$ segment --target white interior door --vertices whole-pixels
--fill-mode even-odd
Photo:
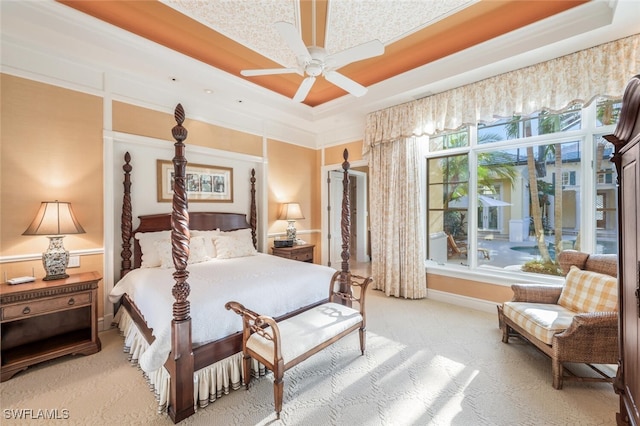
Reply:
[[[356,182],[357,190],[352,195],[350,207],[352,211],[357,213],[351,224],[351,230],[352,260],[359,262],[369,262],[367,251],[367,218],[368,214],[366,197],[367,191],[367,184],[366,173],[355,171],[349,171],[350,180]],[[328,216],[329,220],[328,227],[329,258],[328,265],[337,269],[341,268],[342,256],[341,212],[342,214],[343,176],[343,171],[328,171],[329,190],[328,203]]]
[[[329,193],[328,216],[329,220],[328,226],[329,252],[329,258],[328,265],[336,269],[340,269],[342,260],[341,257],[342,246],[341,225],[341,218],[342,200],[343,186],[342,182],[343,178],[343,173],[338,171],[328,171]]]

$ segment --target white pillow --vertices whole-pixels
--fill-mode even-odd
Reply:
[[[141,268],[159,267],[162,262],[155,244],[158,241],[167,241],[170,245],[171,235],[171,231],[159,231],[157,232],[138,232],[133,236],[139,241],[142,257]]]
[[[257,251],[253,245],[251,238],[247,238],[243,235],[223,235],[213,238],[214,246],[215,244],[218,259],[226,259],[256,255]]]
[[[253,246],[252,231],[250,228],[244,228],[240,229],[231,231],[221,231],[221,235],[226,236],[230,236],[235,238],[244,239],[248,241]]]
[[[210,230],[206,231],[200,230],[192,230],[191,233],[192,236],[200,236],[204,237],[205,241],[205,246],[207,254],[210,258],[214,258],[217,256],[216,253],[215,246],[213,242],[213,238],[222,234],[222,231],[218,230]]]
[[[206,246],[206,242],[205,237],[201,236],[195,236],[190,238],[190,253],[188,261],[189,264],[199,263],[210,260],[211,258],[207,253]]]
[[[198,263],[210,260],[210,258],[207,254],[205,246],[205,238],[201,236],[197,236],[190,239],[190,251],[188,260],[188,264]],[[161,266],[164,268],[173,268],[174,266],[172,250],[172,245],[170,241],[156,241],[156,247],[161,259]]]

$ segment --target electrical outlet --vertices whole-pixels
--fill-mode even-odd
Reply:
[[[73,268],[80,267],[80,256],[70,256],[68,266],[66,267],[70,268]]]

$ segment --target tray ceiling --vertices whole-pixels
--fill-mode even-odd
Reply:
[[[291,98],[304,78],[300,74],[287,74],[253,77],[242,77],[240,70],[297,66],[295,56],[272,25],[279,21],[293,22],[300,31],[305,44],[324,47],[330,53],[335,53],[374,39],[380,40],[385,46],[384,55],[350,64],[339,69],[340,73],[367,87],[560,13],[587,2],[587,0],[562,1],[492,0],[405,0],[401,1],[379,0],[352,1],[342,0],[259,0],[249,1],[229,0],[77,1],[57,0],[68,6],[269,90]],[[315,107],[348,94],[320,77],[303,103]]]

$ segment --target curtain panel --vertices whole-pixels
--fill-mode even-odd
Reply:
[[[506,73],[418,100],[374,112],[367,116],[363,152],[366,156],[372,146],[412,136],[431,135],[444,130],[454,130],[465,124],[474,124],[478,122],[491,122],[500,117],[507,118],[516,115],[528,115],[541,110],[559,111],[576,102],[588,104],[598,97],[620,98],[629,79],[640,71],[640,34],[628,37],[534,65]]]
[[[426,290],[424,260],[425,259],[422,224],[423,219],[420,199],[419,144],[417,138],[412,137],[395,143],[377,145],[372,149],[370,157],[370,204],[372,272],[374,288],[385,292],[387,296],[417,299],[426,297]]]

